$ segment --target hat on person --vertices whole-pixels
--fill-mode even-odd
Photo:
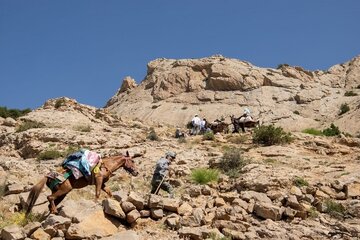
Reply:
[[[175,158],[176,157],[176,153],[171,151],[167,151],[169,152],[166,152],[165,157],[171,156],[169,157]]]
[[[197,114],[193,115],[196,117],[199,115]]]

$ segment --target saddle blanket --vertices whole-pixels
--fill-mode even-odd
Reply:
[[[100,161],[101,159],[100,155],[95,152],[87,150],[88,149],[82,149],[79,151],[69,155],[64,161],[62,165],[65,168],[71,169],[72,172],[75,178],[78,179],[83,176],[90,176],[92,171]]]

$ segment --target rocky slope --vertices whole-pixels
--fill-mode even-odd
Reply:
[[[17,120],[0,119],[0,192],[2,196],[0,202],[0,226],[2,239],[102,239],[325,239],[358,239],[360,235],[360,186],[359,181],[360,139],[348,137],[320,137],[294,132],[295,142],[285,145],[267,147],[253,144],[251,133],[239,134],[217,134],[214,141],[202,140],[202,136],[187,137],[184,142],[174,138],[175,127],[158,124],[152,125],[119,117],[107,111],[78,103],[74,99],[61,98],[47,101],[42,107]],[[141,157],[135,158],[140,175],[132,178],[123,170],[118,170],[107,184],[114,192],[114,198],[107,198],[103,192],[100,203],[94,202],[94,186],[72,191],[61,204],[59,215],[47,215],[47,190],[42,193],[34,210],[35,220],[22,227],[23,217],[20,213],[30,188],[50,170],[56,169],[64,158],[59,156],[52,160],[37,160],[36,157],[49,150],[63,152],[80,147],[86,147],[105,156],[123,153],[127,150]],[[191,171],[197,168],[217,166],[225,150],[232,147],[241,149],[243,158],[249,161],[236,179],[222,173],[218,182],[200,186],[190,179]],[[170,200],[163,191],[159,196],[149,195],[152,172],[156,162],[168,149],[179,153],[173,166],[174,174],[170,181],[175,187],[176,197]],[[150,127],[154,127],[160,141],[152,141],[147,138]],[[30,122],[42,123],[27,129],[19,127]]]
[[[359,104],[360,100],[360,56],[356,57],[348,62],[336,65],[325,71],[307,71],[300,67],[295,67],[284,64],[275,69],[257,67],[247,62],[216,55],[208,58],[175,60],[171,59],[158,59],[149,63],[147,67],[147,74],[144,80],[137,86],[134,80],[129,77],[125,78],[121,89],[107,102],[106,109],[131,119],[139,119],[143,121],[183,126],[197,113],[211,121],[222,116],[229,120],[228,116],[233,114],[240,116],[245,106],[249,106],[255,117],[260,119],[266,124],[274,123],[283,127],[288,130],[299,131],[309,127],[324,128],[334,123],[343,131],[356,135],[360,130],[360,124],[354,124],[360,120]],[[349,112],[339,115],[341,104],[347,104],[350,108]],[[358,96],[345,96],[345,93],[351,91]]]

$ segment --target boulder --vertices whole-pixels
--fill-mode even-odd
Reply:
[[[161,219],[164,215],[164,213],[162,209],[153,209],[155,208],[151,209],[151,217],[156,220],[159,219]]]
[[[44,229],[50,226],[57,230],[65,230],[69,227],[71,223],[71,219],[62,216],[51,214],[42,222],[42,226]]]
[[[141,196],[134,192],[130,192],[129,196],[128,197],[127,201],[131,202],[136,208],[136,209],[140,211],[140,210],[144,209],[144,201],[145,201]]]
[[[66,239],[88,239],[101,238],[112,235],[116,233],[118,229],[115,224],[106,217],[102,209],[91,209],[91,212],[87,214],[87,216],[80,222],[71,224],[66,233]]]
[[[283,213],[283,209],[277,206],[273,205],[269,203],[261,202],[257,202],[256,204],[255,202],[254,211],[255,215],[265,219],[270,219],[274,221],[277,221],[281,219]]]
[[[41,228],[38,228],[35,232],[31,234],[31,238],[37,240],[50,240],[51,238],[52,237]]]
[[[174,230],[178,230],[180,227],[180,219],[179,215],[175,214],[172,214],[170,215],[166,218],[165,223],[170,229]]]
[[[115,217],[117,217],[121,219],[125,219],[126,218],[126,214],[125,213],[120,205],[121,204],[117,201],[112,199],[107,198],[109,199],[104,199],[102,203],[104,208],[104,211],[105,213]]]
[[[184,216],[188,216],[192,214],[193,209],[191,205],[189,203],[185,202],[182,204],[181,204],[177,211],[179,215]]]
[[[154,194],[151,194],[149,199],[149,203],[148,204],[149,208],[163,208],[163,201],[162,197]]]
[[[355,182],[345,185],[345,193],[348,198],[350,198],[359,197],[360,195],[360,183]]]
[[[164,198],[163,201],[163,206],[164,210],[167,210],[168,211],[177,213],[179,206],[180,203],[178,199]]]
[[[127,213],[135,209],[136,209],[135,205],[130,202],[125,201],[121,203],[121,207],[125,213]]]
[[[2,124],[5,126],[11,127],[15,127],[16,125],[16,120],[12,119],[14,118],[9,117],[5,118],[5,119]]]
[[[17,225],[11,225],[3,228],[1,232],[1,239],[4,240],[21,240],[25,238],[26,237],[25,233],[21,227]]]
[[[141,217],[140,213],[135,209],[133,210],[128,213],[127,212],[126,218],[127,222],[131,224],[132,223],[134,223],[137,219]]]

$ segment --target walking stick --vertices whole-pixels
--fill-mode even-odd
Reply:
[[[156,190],[154,194],[157,195],[162,184],[166,176],[164,174],[164,176],[161,181]]]

